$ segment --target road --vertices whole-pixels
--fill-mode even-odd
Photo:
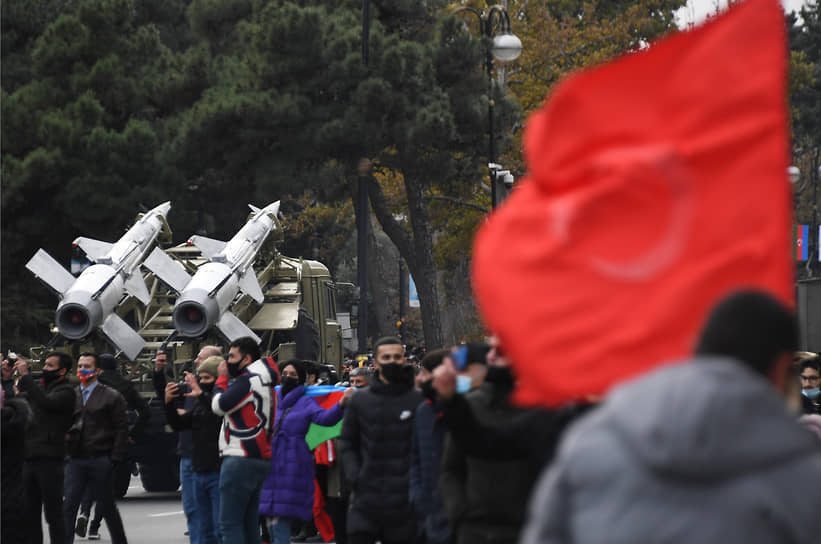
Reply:
[[[179,492],[167,493],[148,493],[144,491],[138,478],[132,478],[129,489],[124,499],[119,501],[118,505],[124,525],[129,544],[188,544],[189,540],[184,534],[186,526]],[[101,540],[95,542],[106,544],[111,541],[104,521],[100,529]],[[74,537],[76,543],[87,542],[85,538]],[[44,535],[48,533],[44,525]]]

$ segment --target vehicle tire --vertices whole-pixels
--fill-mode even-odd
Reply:
[[[147,464],[141,463],[139,466],[140,477],[142,485],[145,491],[150,492],[172,492],[178,490],[180,485],[179,476],[179,461],[174,463],[156,464]]]
[[[304,308],[299,308],[297,325],[293,333],[296,346],[296,357],[302,360],[319,361],[320,351],[320,336],[317,324]]]
[[[115,497],[117,499],[122,499],[126,494],[130,485],[131,475],[131,469],[134,461],[128,461],[116,464],[113,474],[113,481]]]

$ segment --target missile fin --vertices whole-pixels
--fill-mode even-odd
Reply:
[[[249,268],[239,279],[239,287],[242,292],[252,297],[258,304],[262,304],[264,300],[264,296],[253,268]]]
[[[252,337],[258,344],[262,341],[258,336],[230,311],[226,311],[221,316],[216,326],[222,335],[230,342],[242,337]]]
[[[116,314],[112,312],[105,320],[100,330],[107,340],[125,355],[130,361],[134,361],[141,351],[145,344],[145,340],[124,321]]]
[[[203,257],[210,260],[215,255],[221,252],[226,245],[226,242],[198,235],[193,235],[190,240],[201,252]]]
[[[94,239],[83,237],[78,237],[73,243],[81,248],[89,260],[96,263],[100,259],[108,254],[114,244]]]
[[[126,292],[138,299],[143,305],[147,306],[150,302],[151,298],[148,289],[142,276],[138,269],[128,277],[125,282],[124,285]]]
[[[169,257],[159,247],[155,247],[151,254],[145,260],[142,264],[158,278],[179,294],[192,278],[181,266]]]
[[[75,281],[75,277],[70,274],[63,266],[47,253],[43,249],[39,249],[31,259],[25,264],[26,268],[47,285],[54,290],[61,296],[68,290]]]

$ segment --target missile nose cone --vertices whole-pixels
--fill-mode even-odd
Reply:
[[[157,206],[153,209],[149,213],[153,212],[164,217],[167,215],[170,210],[171,206],[171,201],[167,201]]]

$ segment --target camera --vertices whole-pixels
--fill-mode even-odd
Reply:
[[[191,392],[191,389],[189,385],[183,380],[176,382],[176,383],[178,387],[178,391],[180,395]]]
[[[14,365],[17,361],[18,357],[16,353],[12,351],[9,351],[7,355],[7,359],[10,365]]]

